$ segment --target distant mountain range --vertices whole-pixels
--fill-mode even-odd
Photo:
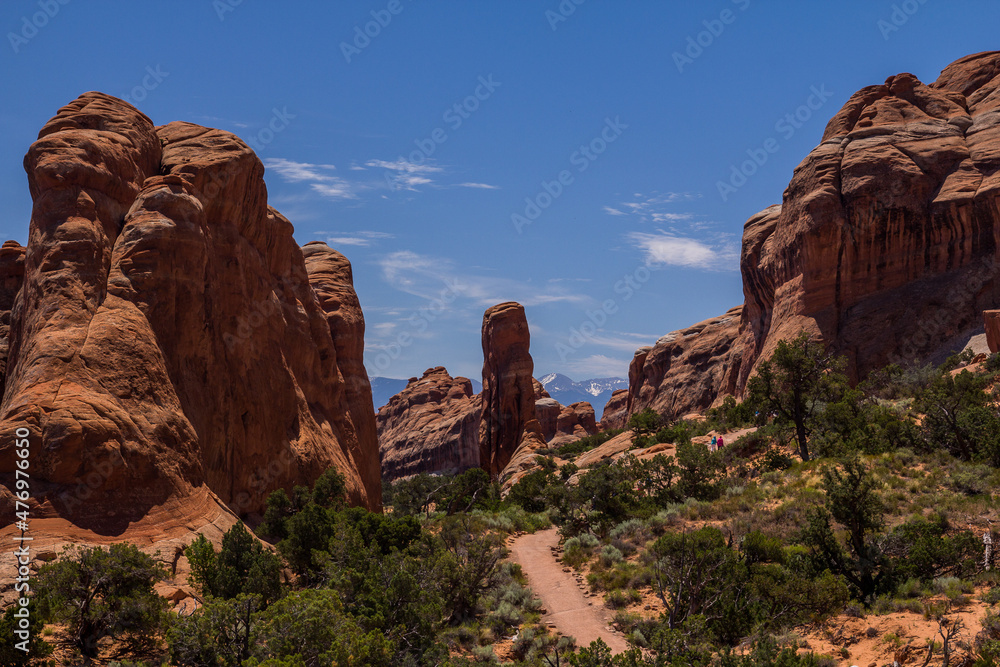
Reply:
[[[598,420],[601,416],[605,405],[615,390],[629,388],[627,379],[614,377],[589,379],[577,382],[562,374],[554,373],[537,378],[552,397],[564,405],[587,400],[593,407]],[[375,410],[387,404],[392,397],[403,390],[407,386],[408,380],[382,377],[370,377]],[[479,381],[472,378],[473,392],[478,393],[483,389]]]
[[[550,395],[562,404],[567,405],[581,401],[587,401],[593,406],[597,419],[600,419],[605,405],[615,390],[620,389],[628,389],[628,379],[614,377],[589,379],[577,382],[562,374],[553,373],[538,377],[539,381]]]
[[[391,398],[403,390],[409,382],[405,379],[400,379],[380,377],[369,377],[372,389],[374,407],[377,413],[379,408],[387,404]],[[479,393],[482,389],[481,383],[475,379],[471,379],[474,393]]]

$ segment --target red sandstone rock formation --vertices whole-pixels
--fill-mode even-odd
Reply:
[[[981,326],[981,312],[1000,303],[997,258],[1000,229],[1000,51],[966,57],[948,66],[934,84],[924,85],[911,74],[901,74],[857,92],[829,122],[821,143],[797,168],[780,207],[773,207],[747,222],[741,263],[746,301],[740,345],[745,349],[735,386],[740,391],[759,360],[769,357],[778,341],[808,330],[849,359],[849,370],[855,379],[891,362],[930,358],[945,341]]]
[[[482,418],[479,429],[480,465],[493,477],[500,476],[519,448],[530,449],[544,446],[544,440],[535,413],[535,394],[533,384],[533,363],[529,350],[530,336],[523,306],[514,302],[505,302],[492,307],[485,312],[482,325],[482,347],[484,356],[482,402]]]
[[[290,223],[267,206],[262,163],[244,143],[232,134],[181,122],[155,128],[147,117],[120,99],[88,92],[62,109],[42,130],[24,160],[34,203],[22,287],[13,309],[5,389],[0,411],[0,471],[13,471],[13,433],[22,426],[31,432],[34,517],[66,528],[66,522],[95,539],[184,526],[188,531],[232,511],[242,515],[261,510],[267,494],[276,488],[309,483],[331,465],[346,473],[351,502],[379,508],[377,477],[372,485],[373,427],[352,409],[348,379],[356,370],[340,364],[329,321],[312,289]],[[0,472],[0,514],[11,514],[12,474]]]
[[[991,353],[997,353],[1000,349],[1000,310],[986,310],[984,314],[985,328],[988,348]]]
[[[11,322],[11,316],[16,297],[22,288],[24,273],[24,262],[26,249],[16,242],[11,240],[4,243],[0,250],[0,396],[3,390],[9,347],[9,334]]]
[[[377,423],[382,460],[382,474],[387,481],[422,473],[460,472],[480,464],[479,427],[482,409],[479,396],[473,394],[471,381],[463,377],[451,377],[443,366],[426,370],[421,378],[412,378],[406,388],[379,410]]]
[[[348,415],[357,434],[357,439],[351,452],[364,486],[370,495],[381,498],[381,468],[378,436],[370,382],[364,363],[364,345],[365,321],[360,302],[355,291],[351,263],[345,256],[322,242],[315,241],[306,244],[302,249],[309,281],[329,324],[331,336],[337,353],[337,366],[343,378]]]
[[[855,94],[829,122],[821,143],[797,167],[780,204],[752,216],[745,225],[741,263],[745,299],[738,336],[734,340],[731,321],[720,327],[703,322],[692,346],[662,340],[654,348],[639,350],[630,370],[630,388],[625,414],[614,401],[606,408],[602,426],[623,424],[629,414],[648,406],[677,417],[690,407],[706,407],[724,393],[740,394],[760,360],[770,357],[778,341],[806,331],[849,359],[849,372],[855,380],[886,364],[933,360],[959,337],[967,337],[982,326],[981,311],[1000,305],[1000,51],[969,56],[947,66],[935,83],[925,86],[911,74],[899,74]]]
[[[483,409],[479,432],[480,452],[480,465],[492,476],[498,476],[507,464],[520,444],[526,428],[530,424],[540,433],[534,409],[533,362],[529,352],[530,336],[523,306],[513,302],[505,302],[489,308],[484,314],[482,325],[482,347],[484,357],[482,403]]]
[[[736,375],[729,370],[740,367],[739,348],[733,346],[738,336],[742,307],[735,307],[723,315],[661,337],[653,347],[642,348],[636,352],[629,370],[630,385],[625,413],[631,415],[649,407],[669,419],[676,419],[692,412],[698,412],[711,407],[720,394],[732,394],[736,387],[725,382]]]
[[[614,390],[611,397],[605,406],[599,425],[600,430],[607,430],[621,428],[623,429],[628,419],[628,401],[629,391],[625,389]]]

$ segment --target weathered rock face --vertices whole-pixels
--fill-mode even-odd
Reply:
[[[473,394],[471,381],[467,378],[450,376],[443,366],[426,370],[421,378],[412,378],[405,389],[379,410],[377,423],[382,460],[382,475],[387,481],[422,473],[460,472],[480,465],[479,428],[482,409],[479,396]]]
[[[9,335],[12,311],[16,297],[22,288],[24,273],[24,262],[26,249],[15,241],[6,241],[0,249],[0,393],[3,389],[9,348]]]
[[[343,378],[348,414],[358,438],[351,452],[364,486],[369,494],[381,498],[381,468],[378,437],[370,383],[364,363],[364,347],[365,319],[354,286],[352,266],[346,257],[322,242],[314,241],[301,247],[310,284],[326,317],[337,356],[337,367]]]
[[[547,397],[535,399],[535,410],[543,438],[549,447],[556,447],[579,439],[597,432],[597,426],[593,407],[587,402],[579,402],[564,406],[554,399]]]
[[[982,326],[982,311],[1000,305],[1000,51],[969,56],[947,66],[935,83],[925,86],[911,74],[900,74],[857,92],[829,122],[821,142],[796,169],[781,203],[750,217],[744,228],[741,267],[745,299],[738,336],[733,329],[734,309],[723,318],[709,320],[638,351],[630,369],[630,388],[625,414],[614,400],[607,408],[601,426],[622,425],[630,414],[649,406],[676,418],[691,408],[706,408],[726,393],[740,394],[760,361],[770,357],[778,342],[806,331],[849,360],[848,373],[856,380],[887,364],[933,360]]]
[[[480,465],[493,477],[499,476],[520,446],[527,432],[536,436],[532,441],[544,442],[535,413],[535,394],[533,384],[533,361],[529,352],[530,336],[524,308],[515,302],[505,302],[489,308],[484,314],[482,326],[482,347],[484,356],[482,402],[482,418],[479,429]]]
[[[1000,283],[997,279],[997,250],[1000,233],[1000,51],[966,57],[948,66],[934,84],[924,85],[911,74],[901,74],[857,92],[827,125],[822,143],[797,167],[780,206],[753,217],[746,225],[741,263],[746,301],[741,345],[744,351],[736,385],[740,391],[759,360],[769,357],[778,341],[808,330],[849,359],[849,371],[856,379],[889,362],[929,358],[943,342],[981,325],[981,312],[1000,303]]]
[[[628,420],[628,401],[629,391],[625,389],[614,390],[610,399],[606,404],[599,425],[600,430],[608,430],[612,429],[623,428]]]
[[[994,354],[1000,351],[1000,310],[986,310],[984,314],[985,332],[989,351]]]
[[[735,307],[721,317],[707,320],[686,329],[676,331],[661,337],[653,347],[642,348],[636,352],[629,370],[630,385],[626,411],[630,415],[649,407],[670,419],[677,419],[689,413],[701,411],[711,407],[720,394],[732,394],[736,387],[726,381],[736,375],[729,370],[740,367],[739,349],[733,346],[738,336],[742,307]]]
[[[375,439],[365,440],[365,416],[353,410],[346,380],[354,371],[340,365],[327,314],[321,309],[288,221],[267,206],[262,163],[235,135],[186,123],[158,127],[130,105],[101,93],[87,93],[65,107],[43,128],[24,160],[34,203],[22,287],[13,309],[5,389],[0,411],[0,471],[13,470],[14,430],[27,427],[33,448],[33,517],[58,517],[99,535],[122,535],[169,506],[178,523],[214,520],[204,508],[221,501],[238,515],[262,510],[267,493],[276,488],[309,483],[331,465],[347,476],[351,502],[377,509],[380,505],[379,486],[366,486]],[[0,515],[11,512],[11,474],[0,474]],[[184,514],[196,505],[205,516]],[[86,486],[86,502],[80,502],[79,486]]]

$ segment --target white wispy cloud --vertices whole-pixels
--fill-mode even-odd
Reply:
[[[603,210],[610,215],[617,216],[623,216],[627,214],[622,211],[609,206],[603,206]]]
[[[317,164],[294,161],[282,158],[269,158],[264,161],[265,167],[278,173],[285,180],[289,182],[314,181],[320,182],[338,180],[334,176],[324,173],[323,170],[335,170],[336,166],[328,164]]]
[[[532,306],[563,302],[576,303],[589,303],[589,297],[570,291],[560,283],[550,282],[540,285],[492,275],[486,275],[456,266],[451,260],[419,254],[411,251],[397,251],[380,258],[379,263],[385,281],[397,289],[427,299],[438,298],[443,288],[452,291],[456,298],[470,307],[480,308],[513,299],[527,306]]]
[[[631,354],[627,357],[616,358],[601,354],[595,354],[579,359],[571,359],[565,362],[562,372],[574,377],[627,377]]]
[[[400,172],[421,174],[442,172],[444,168],[434,165],[413,163],[401,158],[395,161],[375,160],[370,160],[364,164],[370,167],[378,167]]]
[[[335,199],[357,199],[356,191],[359,187],[340,178],[329,181],[310,184],[310,188],[314,191],[323,196]]]
[[[433,180],[427,175],[443,172],[443,168],[439,166],[430,164],[418,164],[401,158],[394,161],[376,160],[366,161],[365,166],[385,169],[392,172],[386,179],[391,188],[395,188],[416,191],[416,186],[432,184]]]
[[[459,188],[460,187],[472,188],[483,189],[496,190],[500,189],[499,186],[492,185],[483,183],[469,182],[457,184]]]
[[[660,231],[659,233],[630,232],[627,236],[628,240],[643,253],[647,262],[651,264],[661,264],[717,271],[726,271],[738,268],[739,252],[733,245],[725,243],[710,244],[702,240],[678,236]]]
[[[268,158],[263,162],[266,168],[276,173],[285,181],[291,183],[307,183],[312,191],[324,197],[335,199],[357,199],[357,191],[366,187],[327,172],[336,170],[335,165],[310,163],[291,160],[284,158]]]
[[[346,245],[351,246],[368,246],[379,240],[394,238],[393,234],[383,232],[363,230],[355,232],[344,232],[345,235],[341,236],[332,235],[326,236],[326,242],[333,247]],[[337,232],[332,232],[331,234],[337,234]]]

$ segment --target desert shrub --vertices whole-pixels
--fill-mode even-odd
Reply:
[[[281,561],[276,555],[265,549],[257,539],[252,536],[241,522],[233,526],[223,537],[221,549],[218,553],[203,534],[184,550],[191,566],[191,579],[203,595],[231,599],[243,594],[258,595],[262,604],[266,605],[278,598],[281,592]]]
[[[603,547],[599,555],[601,564],[607,567],[623,561],[623,555],[621,551],[612,545],[608,544]]]
[[[931,447],[944,450],[965,461],[983,461],[995,466],[1000,464],[1000,416],[990,404],[990,397],[985,391],[989,379],[983,376],[964,371],[956,375],[943,374],[919,394],[915,408],[924,414],[923,425],[924,436]]]
[[[977,465],[963,465],[949,475],[948,484],[957,492],[971,496],[986,494],[996,487],[994,483],[995,470],[988,466],[979,464]]]
[[[41,632],[41,623],[37,620],[33,622],[28,630],[30,634],[26,639],[14,633],[19,630],[25,630],[19,626],[19,619],[14,616],[22,608],[18,605],[11,605],[0,617],[0,664],[7,666],[27,666],[31,664],[43,664],[40,660],[52,654],[54,648],[42,639]],[[29,598],[29,603],[27,608],[29,619],[38,619],[37,606],[33,598]],[[18,647],[19,643],[28,650],[25,651]]]
[[[609,537],[613,539],[628,539],[633,538],[641,534],[645,529],[646,525],[644,521],[640,519],[634,518],[625,521],[617,525],[609,533]]]
[[[148,653],[158,645],[157,635],[166,625],[166,601],[154,591],[154,586],[166,573],[151,557],[130,543],[117,543],[107,548],[97,547],[65,550],[59,559],[39,568],[34,584],[36,599],[41,617],[67,625],[73,646],[89,659],[97,656],[99,642],[106,638],[114,639],[123,655]]]
[[[651,408],[646,407],[641,411],[631,415],[626,425],[627,429],[632,431],[637,437],[648,436],[657,432],[660,428],[662,424],[662,419],[660,415]]]

